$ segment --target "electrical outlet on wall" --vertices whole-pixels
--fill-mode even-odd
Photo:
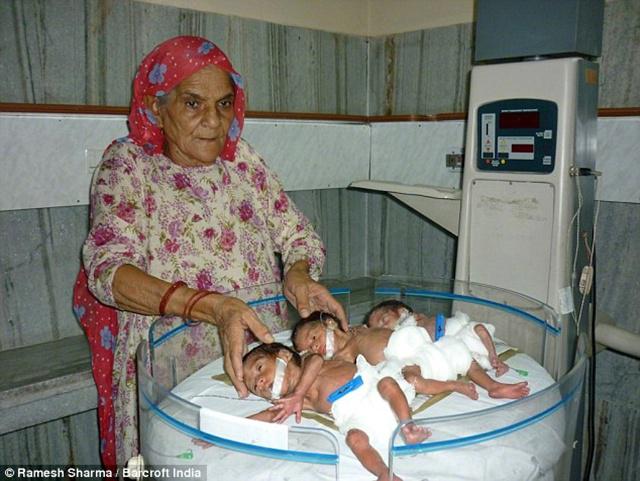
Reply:
[[[445,157],[445,164],[448,170],[455,172],[460,172],[464,164],[464,148],[460,147],[451,147]]]

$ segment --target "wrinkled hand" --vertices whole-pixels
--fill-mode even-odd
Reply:
[[[309,316],[313,311],[323,311],[331,314],[340,321],[340,326],[345,332],[348,328],[348,322],[345,311],[342,306],[330,293],[326,287],[310,278],[306,265],[306,261],[302,263],[298,262],[291,267],[285,276],[284,289],[284,293],[287,298],[296,308],[302,318]]]
[[[225,296],[220,296],[214,309],[214,317],[219,333],[224,354],[224,370],[229,376],[240,397],[245,398],[248,394],[248,390],[244,382],[242,359],[245,349],[245,331],[249,329],[260,342],[270,343],[275,341],[273,337],[266,326],[262,323],[254,311],[242,301],[236,298]]]
[[[271,411],[281,411],[273,418],[273,422],[283,423],[291,414],[295,413],[296,423],[300,423],[303,405],[303,396],[299,394],[294,393],[278,400],[272,401],[274,406],[268,409]]]

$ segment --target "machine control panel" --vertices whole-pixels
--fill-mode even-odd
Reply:
[[[477,166],[478,170],[549,173],[554,170],[557,132],[557,104],[551,101],[535,99],[507,99],[488,103],[478,107],[477,118]]]

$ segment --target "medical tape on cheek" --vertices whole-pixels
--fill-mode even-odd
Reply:
[[[281,394],[284,377],[285,371],[288,362],[278,357],[276,359],[276,367],[271,392],[271,399],[279,399]]]
[[[334,334],[334,330],[326,327],[325,336],[325,354],[324,359],[331,359],[334,354],[335,345]]]

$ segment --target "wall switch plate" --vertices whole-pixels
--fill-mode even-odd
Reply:
[[[463,149],[457,148],[453,148],[445,155],[445,164],[447,168],[456,171],[460,171],[464,163],[464,153]]]

